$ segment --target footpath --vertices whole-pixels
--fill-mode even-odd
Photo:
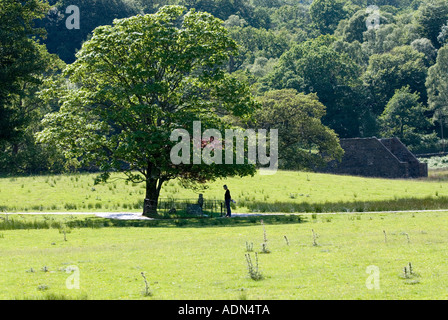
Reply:
[[[140,213],[124,212],[43,212],[39,211],[37,212],[20,212],[2,213],[5,214],[16,214],[39,215],[95,215],[99,217],[112,219],[125,220],[154,220],[153,218],[149,218],[144,216]],[[301,212],[295,213],[232,213],[232,217],[264,216],[275,215],[315,215],[313,214],[322,215],[349,214],[368,214],[391,213],[407,213],[430,212],[448,212],[448,209],[436,209],[434,210],[414,210],[392,211],[380,211],[358,212],[331,212],[311,213],[309,212],[305,213]]]

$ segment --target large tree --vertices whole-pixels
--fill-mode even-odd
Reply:
[[[62,91],[60,111],[49,115],[44,119],[45,128],[39,135],[41,141],[54,142],[62,149],[67,157],[84,165],[95,164],[102,172],[100,180],[106,181],[112,171],[123,171],[130,181],[147,183],[143,214],[147,216],[156,216],[159,195],[163,183],[176,177],[188,182],[203,182],[221,177],[251,174],[255,173],[255,166],[247,163],[241,165],[180,163],[175,165],[169,156],[176,142],[170,140],[172,130],[182,128],[191,134],[194,120],[202,121],[202,130],[213,128],[223,131],[229,124],[232,117],[243,120],[252,112],[256,105],[250,93],[249,87],[226,74],[223,67],[230,56],[236,52],[236,44],[228,35],[220,20],[207,13],[190,10],[180,6],[165,6],[156,13],[115,20],[113,26],[102,26],[95,29],[92,38],[83,44],[75,62],[67,68],[66,73],[72,85]]]

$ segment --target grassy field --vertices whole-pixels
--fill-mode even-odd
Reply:
[[[415,213],[309,214],[302,219],[297,216],[263,217],[263,226],[259,217],[224,219],[226,218],[127,222],[103,219],[92,216],[66,215],[62,216],[1,214],[0,224],[0,299],[448,299],[448,272],[446,266],[446,250],[448,242],[448,213],[440,212]],[[245,255],[250,253],[253,263],[258,253],[259,271],[263,279],[253,280],[249,275]],[[80,288],[73,287],[74,270]],[[268,253],[262,253],[262,243],[266,243]],[[142,271],[148,282],[148,291],[142,276]]]
[[[94,185],[92,174],[80,174],[53,176],[9,177],[0,180],[0,299],[448,299],[448,272],[446,266],[446,249],[448,242],[448,212],[368,213],[375,210],[407,210],[448,208],[448,180],[445,171],[432,171],[429,179],[391,180],[297,172],[280,171],[276,175],[226,179],[209,184],[209,188],[203,192],[206,199],[221,199],[223,195],[222,184],[228,185],[237,204],[235,212],[292,212],[305,214],[222,218],[209,218],[120,221],[96,217],[93,213],[100,211],[126,211],[141,212],[144,186],[127,183],[117,175],[106,185]],[[177,181],[169,181],[162,190],[162,198],[197,198],[197,193],[182,188]],[[22,211],[65,211],[65,215],[35,214],[18,214]],[[254,269],[250,276],[246,254],[250,254]],[[331,215],[317,212],[346,212]],[[93,215],[76,215],[82,211]],[[256,269],[256,252],[259,265]]]
[[[438,209],[448,207],[448,181],[445,171],[434,171],[429,178],[409,180],[368,178],[288,171],[279,171],[276,175],[266,176],[257,174],[253,177],[231,178],[210,183],[207,190],[203,191],[204,198],[222,200],[223,196],[222,184],[227,184],[231,190],[232,196],[237,202],[236,212],[328,212],[393,210]],[[144,185],[128,183],[118,174],[113,176],[108,184],[94,185],[94,174],[74,174],[67,175],[0,178],[0,211],[14,212],[53,211],[92,211],[127,211],[140,212],[144,196]],[[174,180],[165,184],[161,193],[161,198],[190,199],[197,199],[198,194],[190,190],[182,188],[178,182]]]

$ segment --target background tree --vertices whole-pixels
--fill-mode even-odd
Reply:
[[[343,39],[348,42],[358,41],[359,43],[363,42],[363,34],[367,29],[366,24],[366,20],[369,15],[369,13],[364,9],[359,10],[353,15],[341,26]]]
[[[9,174],[26,173],[36,173],[61,170],[61,157],[54,150],[37,144],[33,135],[39,128],[40,121],[45,113],[52,111],[49,106],[43,103],[36,93],[44,87],[43,80],[56,75],[63,69],[63,64],[57,56],[48,54],[45,46],[38,43],[35,38],[45,36],[45,30],[35,26],[35,20],[43,18],[49,8],[47,1],[35,0],[26,1],[0,0],[0,11],[0,172]]]
[[[237,15],[245,20],[250,25],[254,27],[266,27],[269,23],[269,16],[266,17],[263,10],[258,10],[248,0],[184,0],[183,3],[187,8],[193,8],[199,11],[207,12],[222,20],[226,20],[232,15]]]
[[[434,115],[434,120],[439,123],[441,139],[446,139],[445,127],[446,125],[446,119],[448,115],[448,44],[439,49],[436,61],[436,63],[428,69],[428,76],[426,80],[426,84],[428,95],[428,105]]]
[[[363,33],[363,48],[369,55],[386,53],[391,52],[394,48],[402,46],[410,45],[412,41],[421,38],[418,25],[409,17],[404,18],[402,17],[391,16],[384,20],[384,13],[381,13],[380,25],[379,28],[371,28]]]
[[[439,35],[437,36],[437,40],[441,46],[442,46],[448,43],[448,20],[441,28]]]
[[[290,30],[290,33],[297,35],[305,34],[308,35],[318,35],[319,31],[313,28],[313,25],[309,10],[309,5],[302,3],[298,3],[293,5],[287,4],[272,9],[271,17],[271,21],[273,29],[281,30],[282,29]]]
[[[39,24],[47,30],[48,36],[43,41],[46,45],[49,52],[57,54],[65,63],[72,63],[75,59],[75,53],[80,49],[83,42],[87,40],[91,33],[96,27],[104,25],[112,24],[112,20],[132,16],[140,12],[132,2],[123,0],[50,0],[51,8],[45,18]],[[66,20],[72,13],[66,13],[66,8],[71,5],[76,5],[80,11],[80,29],[68,29],[66,26]]]
[[[382,113],[387,103],[392,97],[396,90],[404,86],[409,86],[412,92],[419,92],[422,103],[426,103],[426,92],[425,81],[427,73],[427,68],[425,64],[425,58],[424,54],[417,51],[408,46],[395,47],[392,51],[382,54],[377,54],[370,56],[369,65],[363,76],[368,89],[371,95],[371,103],[373,112],[378,115]]]
[[[381,129],[381,133],[383,137],[398,137],[410,150],[414,150],[420,146],[421,147],[423,141],[425,144],[434,143],[435,135],[433,134],[428,134],[427,132],[431,125],[431,122],[425,114],[427,110],[420,101],[418,92],[412,93],[409,86],[407,86],[397,90],[388,103],[384,111],[380,117]]]
[[[444,0],[430,0],[423,3],[416,14],[418,23],[421,25],[422,29],[421,33],[423,37],[430,39],[432,43],[436,48],[440,48],[440,44],[437,39],[443,25],[447,22],[448,18],[448,1]]]
[[[37,0],[22,2],[11,0],[1,0],[0,5],[1,9],[0,14],[0,143],[3,141],[10,141],[20,134],[21,130],[27,123],[26,118],[23,117],[24,112],[18,108],[14,108],[9,104],[20,91],[22,82],[30,82],[39,83],[38,77],[43,68],[39,59],[40,53],[39,49],[32,37],[38,35],[44,35],[44,30],[35,28],[32,20],[42,18],[49,6],[43,1]]]
[[[230,36],[238,43],[238,53],[236,56],[232,56],[229,62],[229,72],[234,72],[240,69],[246,68],[254,64],[256,59],[262,57],[268,59],[278,59],[290,46],[291,40],[288,34],[280,31],[276,32],[269,30],[259,29],[249,26],[232,26],[228,28]]]
[[[364,33],[368,30],[366,24],[367,19],[372,13],[365,9],[367,8],[362,8],[356,12],[344,21],[338,25],[338,29],[337,30],[342,36],[345,41],[350,42],[357,41],[361,43],[366,40]],[[386,25],[395,22],[392,14],[385,12],[379,12],[379,26],[383,27]],[[378,31],[373,29],[373,32]]]
[[[278,129],[279,137],[279,164],[280,168],[297,170],[306,169],[313,169],[325,165],[328,161],[335,160],[341,160],[343,151],[339,144],[339,140],[334,131],[322,124],[321,119],[325,114],[325,106],[319,102],[317,95],[312,93],[307,95],[300,93],[293,89],[277,90],[269,91],[259,98],[261,107],[256,114],[257,125],[267,129],[272,128]]]
[[[16,125],[10,133],[10,139],[0,142],[0,172],[7,173],[27,173],[60,172],[63,167],[63,158],[55,149],[45,145],[38,144],[35,139],[34,133],[40,130],[41,126],[40,122],[46,113],[57,110],[57,105],[47,102],[40,98],[38,92],[47,88],[47,82],[53,80],[59,79],[61,72],[65,65],[56,55],[52,55],[48,53],[44,45],[39,45],[36,43],[35,45],[39,53],[36,57],[34,63],[38,63],[43,70],[41,74],[36,74],[34,78],[28,79],[21,79],[17,84],[18,88],[18,92],[10,95],[11,98],[8,104],[8,108],[15,111],[14,118],[17,121],[12,121],[8,118],[4,119]]]
[[[361,69],[345,52],[338,52],[333,46],[336,40],[333,36],[325,35],[296,45],[282,55],[274,71],[265,78],[262,89],[273,88],[277,89],[290,88],[306,94],[311,93],[316,93],[320,102],[324,104],[327,112],[323,119],[323,123],[336,131],[340,137],[353,137],[359,135],[359,93]]]
[[[76,87],[62,90],[59,94],[62,98],[60,112],[48,114],[44,120],[45,129],[39,134],[40,141],[56,143],[73,163],[96,165],[102,172],[99,181],[106,181],[112,171],[123,171],[130,181],[146,183],[145,216],[156,216],[159,193],[163,183],[174,178],[180,178],[187,182],[202,182],[228,176],[254,174],[255,165],[227,165],[173,164],[169,156],[175,142],[169,140],[173,129],[183,128],[193,136],[192,127],[194,119],[202,121],[202,129],[215,128],[221,131],[230,124],[222,119],[225,115],[242,119],[250,115],[255,106],[247,86],[226,74],[221,67],[236,50],[236,44],[228,35],[220,20],[207,13],[188,11],[182,6],[164,6],[156,14],[142,15],[114,21],[114,25],[96,28],[91,39],[83,44],[75,62],[67,67],[66,74]]]
[[[314,24],[315,24],[322,34],[330,34],[337,28],[339,21],[346,18],[347,12],[345,8],[344,9],[345,2],[341,0],[313,0],[309,10],[311,18]]]
[[[425,56],[425,65],[428,67],[434,64],[437,56],[437,51],[430,40],[425,38],[420,38],[415,40],[411,43],[411,47],[415,50],[424,54]]]

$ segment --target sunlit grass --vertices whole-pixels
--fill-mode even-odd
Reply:
[[[291,171],[279,171],[273,176],[255,174],[255,177],[230,178],[209,183],[203,193],[205,199],[223,200],[223,183],[229,186],[233,199],[237,201],[236,212],[309,212],[348,211],[436,209],[448,207],[448,180],[442,171],[433,171],[428,179],[380,179]],[[141,212],[145,193],[144,184],[135,184],[125,181],[120,174],[114,174],[108,184],[94,185],[95,174],[73,174],[67,175],[18,177],[0,178],[0,210],[11,212],[60,211],[81,212],[118,211]],[[183,188],[176,179],[163,184],[161,198],[188,199],[197,199],[199,193]]]
[[[258,217],[247,221],[223,218],[189,220],[182,226],[158,224],[153,227],[147,222],[141,222],[141,227],[130,227],[126,223],[85,216],[47,216],[47,222],[73,224],[65,239],[58,226],[41,229],[0,230],[0,299],[447,299],[448,274],[446,270],[446,249],[448,242],[448,224],[447,213],[437,212],[420,213],[396,213],[317,215],[306,215],[306,222],[299,223],[282,218]],[[252,259],[257,251],[262,279],[255,281],[250,278],[246,264],[247,243],[253,243]],[[79,267],[79,289],[67,289],[68,266]],[[371,289],[366,285],[371,274],[367,272],[370,265],[378,268],[379,289]],[[12,214],[8,218],[23,222],[30,221],[43,222],[44,216],[20,216]],[[410,262],[417,277],[405,277],[403,270]],[[145,295],[145,283],[140,273],[145,273],[151,292],[150,296]],[[262,253],[262,244],[268,242],[269,253]],[[259,222],[263,218],[265,230]]]

